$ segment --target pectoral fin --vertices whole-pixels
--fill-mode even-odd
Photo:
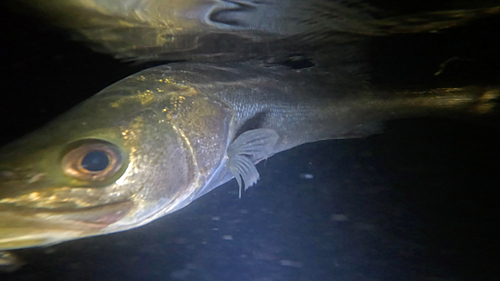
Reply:
[[[273,153],[273,149],[279,137],[275,131],[270,129],[255,129],[243,133],[238,137],[229,145],[227,153],[228,159],[228,166],[231,172],[238,182],[239,188],[239,196],[241,199],[241,189],[243,183],[246,191],[251,186],[256,183],[259,178],[259,174],[255,166],[255,163],[272,155]]]

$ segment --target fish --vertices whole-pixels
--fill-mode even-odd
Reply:
[[[155,60],[189,60],[185,62],[170,63],[143,70],[111,85],[42,128],[0,149],[0,252],[6,264],[19,262],[8,250],[52,245],[66,241],[134,229],[185,207],[195,200],[234,178],[238,185],[240,195],[260,179],[256,164],[276,154],[303,144],[325,140],[364,137],[382,132],[382,122],[394,119],[421,116],[487,115],[495,111],[500,91],[496,86],[477,86],[395,90],[371,85],[364,74],[343,63],[325,68],[319,67],[341,61],[339,55],[315,56],[316,66],[295,69],[260,58],[278,50],[286,40],[312,36],[312,42],[324,41],[324,24],[313,24],[309,29],[257,29],[250,23],[231,24],[227,17],[215,18],[229,21],[207,24],[214,30],[190,29],[183,23],[168,35],[179,40],[158,40],[166,29],[164,25],[152,26],[159,21],[144,14],[130,13],[134,21],[111,17],[116,6],[98,7],[85,7],[98,21],[89,27],[85,17],[66,17],[55,24],[75,30],[87,41],[97,44],[96,50],[113,55],[117,58],[142,61]],[[453,11],[444,15],[447,20],[401,28],[409,17],[373,21],[356,13],[357,22],[337,30],[360,36],[386,36],[391,34],[424,32],[442,29],[468,20],[470,14],[495,13],[499,10],[494,7],[467,13]],[[230,36],[241,46],[251,43],[258,54],[214,48],[202,48],[209,42],[217,42],[217,36]],[[46,14],[60,15],[65,4],[59,1],[50,1],[53,5],[40,4]],[[229,5],[229,11],[250,12],[255,10],[239,3],[233,3],[244,10]],[[284,51],[285,55],[306,45],[307,40],[298,40],[298,44]],[[70,4],[78,10],[80,5],[95,1],[74,1]],[[112,24],[116,29],[103,28],[103,23]],[[144,27],[152,32],[139,36]],[[424,14],[431,19],[438,14]],[[145,44],[139,45],[133,39],[138,39]]]
[[[263,1],[241,0],[237,1],[223,0],[131,0],[127,1],[109,0],[20,0],[23,5],[20,9],[25,13],[28,7],[29,12],[49,23],[69,32],[73,38],[87,43],[94,51],[107,54],[124,61],[177,61],[230,62],[269,57],[282,58],[294,53],[314,53],[322,56],[322,60],[328,60],[329,56],[339,51],[339,46],[347,42],[363,40],[367,37],[381,37],[401,34],[434,33],[454,27],[463,26],[475,21],[497,15],[500,11],[500,5],[494,1],[480,1],[471,6],[466,3],[446,3],[447,10],[437,10],[424,4],[420,5],[420,12],[410,13],[393,6],[384,9],[369,1],[351,0],[338,1],[320,0],[309,1],[301,0],[271,0]]]
[[[113,84],[44,127],[0,149],[0,250],[6,250],[54,244],[73,239],[117,232],[136,228],[187,206],[196,199],[233,178],[238,182],[240,193],[256,183],[259,177],[255,164],[277,153],[307,143],[325,140],[368,136],[381,130],[378,123],[389,119],[426,115],[439,115],[466,112],[481,114],[491,112],[500,93],[500,89],[475,87],[453,88],[440,88],[419,92],[388,93],[363,87],[356,81],[337,80],[324,73],[316,73],[309,69],[295,70],[280,66],[267,67],[259,63],[248,62],[228,64],[182,63],[162,65],[144,70]]]

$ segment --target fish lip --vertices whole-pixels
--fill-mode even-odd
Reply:
[[[130,200],[109,203],[98,206],[71,209],[71,208],[46,209],[11,206],[6,206],[0,203],[0,250],[4,250],[15,249],[54,244],[65,241],[95,235],[104,234],[101,230],[125,217],[133,208],[135,204]]]
[[[21,219],[27,219],[37,221],[42,221],[53,222],[56,220],[72,221],[79,222],[90,225],[102,226],[102,225],[106,226],[115,222],[126,216],[133,206],[133,201],[129,200],[123,200],[121,201],[113,202],[95,206],[75,208],[62,207],[60,208],[39,208],[33,207],[15,206],[8,204],[0,204],[0,222],[2,221],[1,217],[8,215]],[[85,215],[94,215],[90,219],[85,217]],[[111,213],[112,217],[109,216]]]

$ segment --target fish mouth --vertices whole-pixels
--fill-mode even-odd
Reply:
[[[0,204],[0,250],[7,250],[55,244],[61,242],[78,238],[103,234],[102,229],[120,220],[130,212],[134,205],[133,201],[120,201],[99,206],[82,208],[48,209],[20,207],[4,204]]]

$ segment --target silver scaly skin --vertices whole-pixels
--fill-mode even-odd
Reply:
[[[395,34],[433,32],[467,23],[473,20],[498,14],[500,9],[497,3],[480,3],[473,7],[451,6],[449,10],[390,16],[360,0],[332,1],[275,0],[265,1],[185,0],[20,0],[8,4],[31,12],[53,25],[68,31],[78,39],[88,43],[91,48],[123,60],[148,61],[190,61],[147,69],[115,83],[39,130],[0,149],[0,268],[13,268],[20,262],[6,250],[54,244],[68,240],[132,229],[184,207],[197,198],[236,176],[240,189],[250,187],[260,178],[254,164],[276,153],[304,143],[337,138],[363,137],[380,131],[379,122],[390,119],[426,115],[486,114],[492,111],[499,92],[495,87],[469,87],[426,89],[419,91],[396,91],[370,86],[365,73],[367,39]],[[296,71],[272,64],[294,54],[305,54],[314,61],[315,67]]]
[[[377,122],[395,118],[423,115],[450,114],[468,112],[480,114],[490,112],[494,106],[489,102],[498,97],[499,90],[478,88],[446,88],[429,90],[424,92],[377,93],[343,79],[339,82],[313,70],[292,70],[282,67],[266,67],[259,63],[245,63],[221,65],[184,63],[159,66],[139,72],[110,86],[41,129],[3,148],[0,152],[0,249],[4,250],[51,244],[78,238],[132,229],[184,207],[197,198],[236,176],[241,184],[240,175],[246,189],[258,179],[254,164],[274,154],[301,144],[326,139],[360,137],[378,132]],[[86,169],[84,158],[96,151],[108,157],[107,165],[99,169]],[[248,168],[234,159],[238,156],[252,165]]]

